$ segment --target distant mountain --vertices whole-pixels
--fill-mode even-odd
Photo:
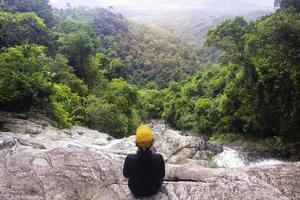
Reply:
[[[273,7],[273,0],[255,0],[251,1],[247,0],[216,0],[212,1],[202,0],[150,0],[152,1],[146,0],[49,0],[54,6],[62,8],[62,7],[66,7],[67,3],[69,3],[73,6],[81,6],[79,5],[95,7],[96,6],[112,6],[121,8],[140,9],[174,9],[197,8],[231,8],[229,9],[236,8],[246,8],[244,7],[250,8],[269,9]]]
[[[201,48],[206,38],[207,33],[210,29],[215,27],[225,19],[231,18],[235,16],[243,16],[250,20],[256,19],[274,11],[273,6],[274,0],[256,0],[252,1],[246,0],[215,0],[213,1],[201,0],[119,0],[51,0],[52,4],[57,7],[65,7],[69,1],[72,8],[80,5],[91,6],[110,7],[110,10],[116,13],[120,13],[127,18],[143,24],[150,24],[164,28],[181,39],[194,47]]]
[[[248,21],[255,20],[272,12],[272,10],[259,10],[255,11],[248,11],[240,12],[224,13],[219,15],[205,14],[201,12],[192,12],[188,15],[182,18],[181,21],[173,21],[166,22],[163,26],[167,29],[172,33],[180,37],[184,41],[193,46],[198,48],[202,48],[206,39],[208,31],[213,28],[217,27],[220,23],[226,19],[230,19],[236,16],[242,16]]]
[[[209,30],[216,27],[219,24],[226,19],[232,18],[236,16],[244,16],[247,21],[255,20],[274,11],[273,9],[265,9],[261,10],[247,7],[249,8],[242,9],[234,8],[230,9],[212,8],[193,8],[169,10],[167,14],[162,12],[158,10],[147,9],[143,10],[139,9],[115,9],[115,12],[121,13],[129,19],[142,23],[150,24],[162,27],[166,29],[171,33],[177,36],[190,45],[198,48],[202,48]]]

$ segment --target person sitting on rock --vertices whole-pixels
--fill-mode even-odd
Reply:
[[[165,175],[165,164],[162,156],[156,153],[156,150],[153,146],[153,136],[152,131],[150,127],[146,125],[142,125],[137,128],[136,133],[136,145],[138,149],[136,154],[131,154],[127,155],[124,165],[123,171],[123,175],[127,178],[129,178],[128,185],[131,191],[135,197],[148,197],[158,193],[162,185],[163,179]]]

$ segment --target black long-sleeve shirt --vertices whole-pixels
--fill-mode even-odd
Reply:
[[[123,175],[127,178],[129,178],[128,185],[132,193],[137,197],[146,197],[151,196],[158,192],[162,184],[162,180],[165,175],[165,164],[163,158],[160,154],[153,153],[149,150],[142,150],[134,154],[129,154],[126,158],[124,165],[123,171]]]

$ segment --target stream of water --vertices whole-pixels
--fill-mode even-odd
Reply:
[[[273,159],[266,159],[258,160],[250,162],[246,159],[246,157],[244,153],[240,151],[228,148],[229,147],[224,147],[224,151],[214,157],[213,161],[218,167],[233,168],[245,166],[258,166],[275,165],[282,164],[283,162],[279,160]]]

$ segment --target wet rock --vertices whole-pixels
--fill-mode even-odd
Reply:
[[[16,140],[13,139],[15,138],[9,137],[2,137],[2,139],[0,139],[0,150],[3,149],[7,148],[11,148],[16,145]]]

